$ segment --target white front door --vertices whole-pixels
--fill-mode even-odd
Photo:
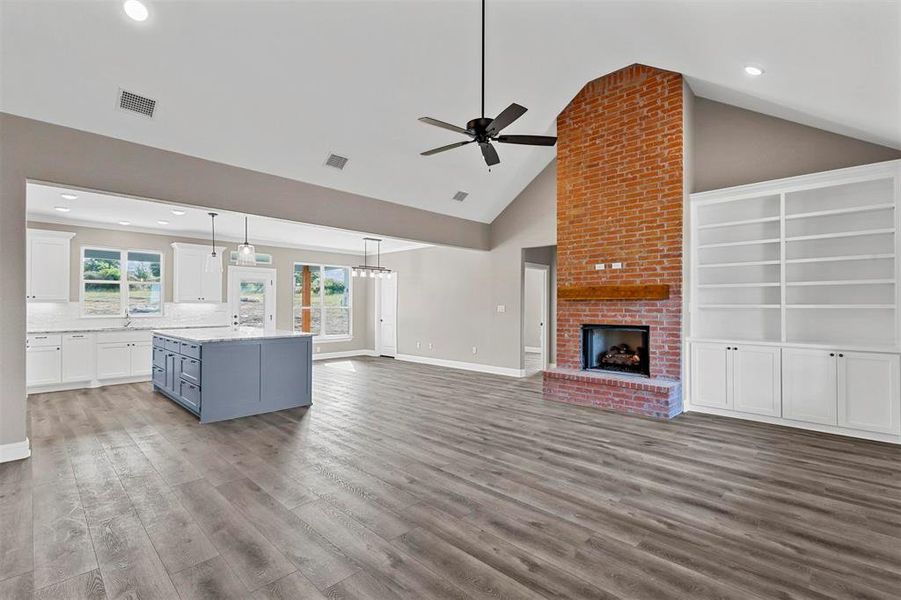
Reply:
[[[382,356],[394,357],[397,353],[396,315],[397,311],[397,275],[395,272],[390,279],[377,279],[378,290],[377,295],[376,325],[377,353]]]
[[[276,269],[230,266],[228,270],[228,298],[231,314],[231,322],[232,326],[259,328],[269,331],[275,330],[276,323],[275,318],[276,300],[275,295]]]
[[[548,345],[549,293],[549,267],[545,265],[527,263],[524,270],[523,285],[523,322],[522,326],[523,350],[525,357],[524,364],[526,372],[530,374],[547,369],[549,352]],[[528,360],[538,353],[538,361]]]

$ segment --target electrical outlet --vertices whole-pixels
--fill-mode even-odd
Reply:
[[[421,349],[421,342],[417,341],[416,343],[416,347],[417,349]]]
[[[431,350],[433,349],[433,344],[431,343],[428,344],[428,349]]]
[[[316,353],[320,353],[321,352],[321,348],[320,346],[316,346]]]
[[[477,354],[477,348],[478,347],[474,346],[472,348],[472,353],[473,355]]]
[[[615,263],[611,263],[611,268],[614,269],[622,269],[623,267],[623,263],[619,262],[613,262]]]
[[[505,313],[506,311],[506,306],[503,304],[498,304],[496,308],[496,312],[499,313]]]
[[[606,266],[605,263],[598,263],[600,264],[595,264],[595,270],[601,271],[599,270],[605,270]]]

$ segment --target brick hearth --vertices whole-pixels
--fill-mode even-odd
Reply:
[[[557,369],[544,373],[544,391],[547,398],[665,418],[681,413],[681,360],[684,134],[684,92],[682,75],[641,65],[633,65],[588,83],[557,118],[557,287],[613,285],[669,285],[669,298],[662,300],[559,300],[557,307]],[[581,325],[588,323],[650,326],[650,379],[581,371]],[[624,269],[596,271],[595,263],[623,262]]]

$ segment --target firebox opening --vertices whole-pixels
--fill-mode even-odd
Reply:
[[[582,325],[582,369],[589,370],[610,371],[650,377],[649,352],[649,326],[603,325]]]

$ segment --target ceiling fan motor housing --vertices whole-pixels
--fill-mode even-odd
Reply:
[[[483,117],[470,120],[467,124],[467,130],[472,132],[478,142],[482,143],[488,141],[489,137],[487,133],[488,128],[494,119],[485,117]]]

